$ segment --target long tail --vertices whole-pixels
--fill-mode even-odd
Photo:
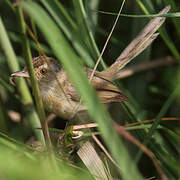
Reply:
[[[145,49],[156,39],[159,34],[160,33],[155,33],[158,29],[164,22],[166,18],[164,17],[156,17],[152,19],[145,27],[137,36],[124,50],[116,60],[110,67],[103,71],[101,73],[110,80],[115,80],[116,78],[116,74],[128,63],[134,58],[138,55]],[[166,6],[164,9],[159,12],[159,14],[165,14],[170,10],[170,6]]]

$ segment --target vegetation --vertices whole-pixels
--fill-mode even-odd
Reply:
[[[179,145],[180,139],[179,128],[180,112],[179,114],[180,103],[179,98],[180,94],[179,83],[180,73],[179,69],[180,55],[179,49],[180,43],[180,2],[176,0],[166,0],[152,1],[148,0],[124,1],[115,0],[106,2],[101,0],[91,1],[83,0],[62,1],[54,0],[20,1],[0,0],[0,7],[0,129],[0,178],[5,179],[83,179],[141,179],[145,178],[164,179],[176,179],[180,178]],[[68,123],[61,118],[44,111],[32,65],[31,58],[40,55],[46,55],[58,59],[67,72],[87,108],[92,121],[97,124],[89,124],[89,126],[80,138],[74,138],[73,127],[83,131],[77,122]],[[159,30],[160,35],[143,53],[134,59],[124,69],[125,75],[115,83],[128,98],[128,102],[116,103],[111,106],[109,111],[100,103],[95,92],[89,83],[83,71],[82,66],[94,67],[114,23],[117,14],[122,5],[122,12],[114,31],[107,45],[97,69],[100,71],[111,65],[127,45],[156,14],[167,5],[172,5],[169,13],[165,14],[166,20],[163,26]],[[31,75],[31,86],[23,79],[15,79],[16,86],[12,85],[9,80],[11,73],[20,70],[26,65]],[[87,124],[87,120],[82,115],[80,124]],[[98,129],[91,128],[90,125],[96,126],[98,124]],[[133,74],[125,74],[132,70]],[[51,140],[47,137],[49,132]],[[47,121],[49,126],[47,130]]]

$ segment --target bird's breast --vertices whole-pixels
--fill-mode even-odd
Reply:
[[[46,109],[50,112],[51,112],[65,119],[72,119],[78,111],[85,110],[85,107],[82,105],[78,103],[80,102],[73,101],[69,95],[64,93],[60,88],[53,88],[53,86],[52,86],[47,89],[43,88],[43,90],[40,88],[42,100],[45,108]]]

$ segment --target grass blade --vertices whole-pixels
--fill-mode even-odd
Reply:
[[[137,179],[141,179],[141,176],[132,160],[131,160],[127,151],[122,142],[119,138],[112,125],[112,123],[108,114],[104,109],[102,105],[98,100],[97,96],[94,91],[92,87],[90,86],[88,81],[82,69],[78,63],[76,56],[55,24],[50,18],[45,11],[36,4],[32,2],[23,2],[22,5],[24,9],[28,12],[30,16],[37,24],[49,43],[55,54],[62,63],[73,83],[81,95],[85,105],[87,106],[90,114],[93,120],[99,123],[99,128],[106,143],[109,148],[116,159],[120,167],[122,174],[123,179],[130,179],[134,178]],[[131,169],[131,173],[127,172],[128,169]],[[45,17],[46,21],[42,21]],[[45,27],[52,27],[50,29]],[[118,153],[121,152],[121,155]]]
[[[1,17],[0,19],[0,43],[3,50],[7,58],[7,61],[9,68],[11,71],[12,72],[18,71],[20,69],[19,66],[16,56],[13,50],[10,42],[5,29]],[[19,93],[21,94],[22,104],[26,107],[26,105],[32,105],[33,103],[32,99],[27,86],[26,85],[24,79],[21,79],[17,80],[17,81]],[[29,106],[26,110],[28,111],[26,112],[31,112],[32,114],[30,122],[32,126],[33,130],[34,129],[38,127],[41,128],[41,125],[39,120],[35,114],[36,114],[35,110]],[[34,131],[37,136],[38,139],[43,143],[44,143],[44,136],[43,136],[41,131]]]

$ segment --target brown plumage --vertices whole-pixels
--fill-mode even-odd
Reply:
[[[48,57],[40,56],[33,59],[33,63],[35,70],[36,75],[39,85],[41,96],[45,106],[49,111],[53,112],[66,119],[71,119],[78,111],[87,110],[82,104],[79,104],[80,100],[80,97],[64,70],[55,59]],[[115,85],[110,81],[101,76],[101,72],[96,72],[91,82],[92,85],[96,91],[102,103],[107,104],[112,102],[116,102],[127,101],[127,99]],[[85,68],[85,71],[89,79],[92,70],[88,68]]]
[[[86,109],[80,101],[80,97],[64,70],[55,59],[48,57],[44,56],[40,56],[33,59],[33,63],[35,70],[37,80],[38,80],[40,91],[41,96],[46,109],[66,119],[71,119],[78,112]],[[127,99],[121,92],[113,83],[112,81],[119,78],[117,73],[129,62],[140,53],[148,46],[149,46],[158,35],[158,33],[155,33],[165,20],[165,17],[156,17],[151,20],[139,34],[127,47],[110,67],[105,70],[101,72],[96,71],[91,81],[92,85],[96,91],[102,103],[107,104],[112,102],[116,102],[127,101]],[[10,78],[19,77],[29,77],[26,67],[23,71],[19,71],[12,74]],[[93,69],[85,68],[86,73],[88,78],[90,78]],[[171,7],[167,6],[159,13],[162,14],[167,13]]]

